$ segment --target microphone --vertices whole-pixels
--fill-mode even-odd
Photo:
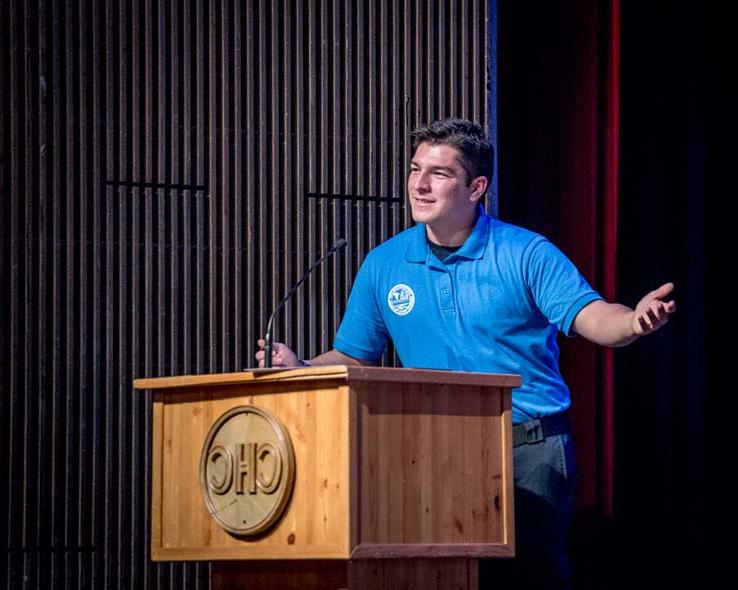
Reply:
[[[310,266],[300,279],[287,293],[278,304],[268,320],[265,337],[265,347],[264,368],[272,368],[272,335],[271,333],[273,320],[276,314],[297,289],[305,280],[313,269],[319,265],[327,258],[331,256],[336,252],[346,247],[348,242],[342,238],[337,241],[333,247]]]

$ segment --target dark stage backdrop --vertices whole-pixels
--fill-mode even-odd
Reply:
[[[206,564],[152,564],[149,560],[150,399],[130,386],[134,377],[241,370],[252,365],[256,342],[274,305],[314,259],[344,236],[348,249],[313,276],[276,322],[276,338],[290,343],[305,357],[329,347],[356,271],[368,249],[410,224],[404,204],[408,131],[418,124],[443,116],[463,116],[489,125],[488,3],[483,0],[370,2],[262,0],[253,2],[141,2],[129,0],[42,2],[11,0],[0,7],[2,132],[0,162],[2,250],[0,443],[0,505],[4,514],[0,584],[9,587],[78,588],[207,587],[209,570]]]
[[[573,260],[584,276],[611,302],[615,296],[617,205],[617,188],[618,14],[617,2],[596,2],[578,0],[567,2],[502,3],[499,10],[498,68],[500,169],[499,174],[500,218],[532,229],[546,235]],[[567,338],[560,337],[562,370],[572,393],[572,415],[579,467],[579,493],[577,501],[581,513],[611,514],[613,499],[613,447],[612,352],[578,338]]]
[[[725,81],[735,74],[730,20],[722,9],[691,2],[596,2],[573,0],[564,2],[501,3],[499,10],[498,71],[501,217],[545,232],[571,256],[594,285],[608,293],[607,275],[616,280],[611,296],[631,306],[650,290],[671,279],[676,285],[677,313],[662,331],[614,353],[608,378],[606,353],[579,339],[563,343],[562,367],[572,388],[578,454],[585,468],[572,542],[575,588],[709,588],[717,570],[704,564],[733,549],[709,535],[708,513],[719,527],[732,500],[707,487],[706,436],[726,437],[724,447],[715,447],[715,476],[723,483],[726,456],[717,450],[730,448],[732,412],[707,422],[706,409],[709,396],[723,408],[733,393],[728,385],[732,363],[730,345],[724,347],[717,335],[730,338],[733,324],[732,297],[722,289],[733,267],[732,230],[717,229],[734,223],[725,204],[734,198],[735,136],[729,134],[736,102]],[[613,99],[619,100],[617,154],[609,149]],[[617,209],[613,216],[607,201],[612,164],[617,166]],[[724,273],[708,282],[708,260],[719,261]],[[603,257],[615,228],[617,235],[614,260]],[[609,405],[602,392],[611,378],[614,394]],[[615,59],[619,59],[619,80],[610,75]],[[612,439],[608,442],[607,411],[612,422]],[[611,52],[619,28],[619,52]]]
[[[726,505],[707,486],[706,439],[711,428],[732,437],[733,428],[721,429],[719,419],[707,422],[707,398],[723,398],[734,361],[719,356],[725,340],[714,335],[732,335],[733,313],[724,315],[719,294],[722,285],[717,275],[708,280],[708,260],[733,267],[732,230],[723,231],[726,196],[734,197],[735,137],[726,134],[737,103],[734,89],[730,102],[723,81],[735,76],[735,60],[727,45],[733,38],[730,21],[717,4],[684,2],[623,4],[622,18],[621,237],[621,263],[618,269],[619,294],[626,302],[665,280],[675,281],[678,314],[659,338],[645,339],[619,353],[616,371],[619,395],[616,402],[617,446],[616,524],[619,540],[639,539],[628,551],[621,541],[615,560],[625,559],[640,572],[638,580],[644,587],[715,588],[727,577],[707,561],[724,551],[721,541],[712,541],[706,515],[719,516],[713,525],[721,526]],[[714,473],[720,478],[723,472],[719,467]],[[724,349],[732,357],[730,345]]]

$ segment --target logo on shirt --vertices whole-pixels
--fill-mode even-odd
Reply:
[[[403,316],[409,314],[413,309],[415,302],[415,295],[413,291],[408,285],[402,284],[398,284],[390,289],[387,301],[390,308],[396,315]]]

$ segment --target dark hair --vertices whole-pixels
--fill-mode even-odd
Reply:
[[[422,126],[411,132],[413,155],[422,142],[432,145],[448,145],[457,149],[460,154],[460,162],[467,175],[467,186],[475,177],[486,176],[489,186],[492,182],[494,163],[494,149],[481,126],[474,122],[462,119],[448,118],[438,120]]]

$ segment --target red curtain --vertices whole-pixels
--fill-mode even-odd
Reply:
[[[562,101],[561,192],[567,200],[557,211],[561,247],[571,255],[581,270],[609,301],[615,301],[616,280],[618,180],[619,68],[619,0],[611,0],[605,12],[597,3],[581,3],[572,18],[581,19],[574,28],[571,86],[567,88],[568,100]],[[612,514],[613,505],[614,433],[613,415],[614,411],[613,352],[577,338],[563,344],[562,369],[572,390],[574,427],[580,469],[579,506],[597,506],[603,513]]]
[[[574,261],[585,276],[610,301],[614,301],[616,288],[619,77],[619,0],[601,3],[580,0],[569,3],[541,3],[534,19],[524,6],[500,5],[499,116],[500,218],[546,234]],[[579,507],[595,507],[599,513],[611,514],[613,505],[613,353],[580,338],[562,339],[561,367],[572,393],[572,415],[579,467]]]
[[[611,0],[606,15],[598,11],[597,3],[583,3],[576,17],[585,20],[576,27],[574,54],[587,57],[572,62],[574,84],[570,89],[570,100],[564,102],[563,116],[561,190],[568,201],[558,209],[560,244],[608,301],[614,301],[616,292],[619,90],[619,0]],[[594,505],[611,515],[613,506],[614,433],[613,415],[614,411],[613,350],[596,347],[580,338],[564,343],[562,367],[572,391],[574,428],[580,468],[579,506]]]

